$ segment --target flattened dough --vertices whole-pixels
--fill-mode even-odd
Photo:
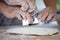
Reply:
[[[30,34],[43,35],[52,35],[59,32],[58,31],[58,30],[54,28],[45,28],[33,27],[23,27],[19,28],[15,28],[9,29],[5,32],[10,33],[23,34]]]

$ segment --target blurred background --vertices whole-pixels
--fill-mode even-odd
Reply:
[[[56,0],[57,2],[57,11],[60,12],[60,0]]]

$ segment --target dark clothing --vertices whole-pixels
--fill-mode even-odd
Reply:
[[[5,26],[16,25],[21,25],[22,24],[21,21],[15,18],[13,19],[6,18],[3,14],[0,13],[0,26]]]

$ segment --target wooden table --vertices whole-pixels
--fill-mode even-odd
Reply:
[[[9,28],[18,27],[20,26],[9,26],[5,27],[4,26],[0,27],[0,40],[60,40],[60,30],[58,34],[50,36],[30,36],[18,35],[13,35],[5,34],[5,31]],[[60,23],[60,18],[59,20],[60,16],[58,17],[57,18],[59,25]],[[58,29],[60,29],[60,24],[58,27]]]

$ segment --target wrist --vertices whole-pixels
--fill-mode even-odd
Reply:
[[[57,8],[55,7],[46,7],[55,13],[57,12]]]

